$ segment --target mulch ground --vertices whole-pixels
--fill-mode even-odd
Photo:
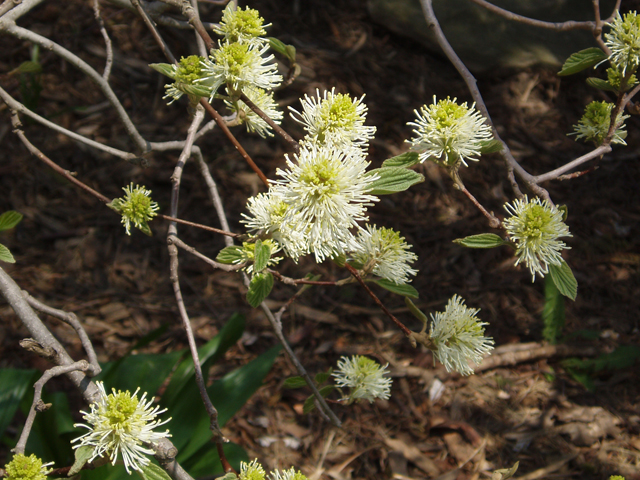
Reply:
[[[282,389],[283,380],[297,373],[282,354],[260,390],[224,429],[225,434],[268,467],[298,466],[309,478],[401,478],[476,479],[520,461],[519,474],[528,479],[562,477],[601,480],[614,473],[640,479],[640,379],[635,366],[595,374],[595,391],[588,391],[563,368],[562,357],[547,354],[511,365],[506,361],[469,378],[447,373],[425,350],[414,349],[356,285],[343,288],[317,287],[301,297],[284,317],[284,330],[304,365],[312,372],[324,371],[342,355],[366,354],[390,365],[394,378],[391,400],[335,408],[345,427],[336,430],[316,414],[301,414],[307,391]],[[60,179],[28,153],[11,132],[8,108],[0,105],[1,185],[0,211],[16,209],[26,217],[17,229],[1,237],[19,261],[6,268],[23,289],[53,306],[78,313],[104,361],[120,357],[142,336],[167,323],[168,331],[143,351],[164,352],[185,347],[169,278],[165,222],[153,222],[154,237],[125,236],[118,217],[94,199]],[[414,109],[432,100],[433,95],[471,101],[459,76],[446,61],[370,22],[364,0],[282,2],[262,0],[250,3],[273,25],[268,33],[296,47],[302,71],[295,83],[275,96],[283,107],[297,105],[300,96],[331,88],[365,98],[369,110],[368,123],[378,128],[369,152],[373,166],[406,149]],[[477,309],[501,351],[533,351],[542,339],[543,282],[532,283],[528,271],[515,267],[508,249],[470,252],[452,243],[458,237],[489,231],[485,219],[435,166],[422,165],[427,181],[404,193],[384,198],[370,211],[373,222],[400,230],[417,254],[419,306],[424,312],[440,311],[456,292]],[[628,119],[628,148],[615,148],[594,170],[578,178],[546,185],[556,203],[568,205],[571,249],[566,256],[579,283],[578,299],[566,302],[567,345],[575,351],[604,353],[639,343],[640,279],[640,182],[638,119]],[[519,161],[532,173],[543,173],[589,150],[566,135],[589,101],[601,98],[579,78],[558,79],[554,69],[539,67],[478,78],[489,109]],[[102,11],[117,54],[111,84],[145,138],[156,141],[184,139],[189,120],[182,103],[166,106],[162,100],[164,81],[145,65],[165,61],[142,22],[129,11],[105,5]],[[193,257],[181,253],[181,282],[198,342],[210,340],[234,311],[247,315],[247,332],[215,372],[245,363],[276,343],[265,317],[245,303],[240,277],[214,270]],[[26,134],[45,154],[106,196],[116,197],[129,182],[145,184],[167,213],[175,153],[155,153],[144,170],[79,145],[23,118]],[[49,52],[40,51],[43,90],[36,111],[65,127],[116,147],[129,148],[128,138],[97,88],[84,76]],[[103,44],[88,1],[44,3],[20,23],[70,48],[101,72]],[[247,197],[259,191],[260,183],[220,132],[214,131],[198,142],[221,190],[230,224],[237,231]],[[497,156],[488,156],[461,172],[464,182],[484,206],[498,214],[513,197],[504,165]],[[9,306],[0,302],[0,366],[46,368],[16,346],[25,333]],[[197,169],[188,165],[183,178],[179,217],[219,227]],[[0,54],[0,85],[20,99],[20,77],[8,73],[30,57],[31,45],[5,36]],[[271,179],[288,146],[277,138],[266,141],[239,131],[236,136]],[[181,239],[213,258],[224,244],[221,238],[199,230],[180,228]],[[298,277],[313,271],[330,280],[345,276],[334,264],[283,263],[282,274]],[[192,34],[162,29],[176,56],[195,53]],[[381,300],[414,329],[419,329],[400,298],[380,291]],[[53,331],[79,359],[80,343],[69,328],[50,322]],[[277,284],[268,301],[276,309],[294,295],[294,288]],[[286,116],[283,127],[300,139],[301,129]],[[219,7],[203,5],[203,17],[217,20]],[[575,332],[595,331],[599,339],[588,341]]]

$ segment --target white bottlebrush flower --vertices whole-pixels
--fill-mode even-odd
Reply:
[[[238,477],[241,480],[264,480],[266,475],[266,474],[262,466],[256,458],[248,464],[245,462],[240,462],[240,473]]]
[[[238,120],[246,125],[248,131],[255,132],[262,137],[273,136],[272,129],[270,125],[244,103],[240,100],[230,100],[226,99],[225,103],[230,110],[236,113]],[[243,93],[263,112],[277,124],[280,124],[283,117],[283,113],[277,109],[277,105],[273,98],[273,93],[269,93],[262,89],[250,86],[243,87]]]
[[[321,98],[319,90],[316,90],[316,97],[305,96],[301,101],[303,111],[301,112],[289,107],[293,119],[302,124],[308,134],[305,138],[305,142],[311,142],[320,145],[334,145],[341,147],[355,146],[365,148],[373,137],[376,130],[375,126],[364,126],[368,107],[363,102],[364,95],[358,99],[353,99],[347,94],[336,94],[334,88],[330,92],[325,91]]]
[[[292,229],[303,232],[310,251],[314,252],[317,262],[359,248],[350,229],[357,226],[357,221],[367,221],[366,208],[379,198],[366,193],[377,176],[367,174],[366,169],[369,164],[359,148],[341,151],[334,146],[320,147],[313,144],[302,145],[299,154],[294,155],[295,162],[286,157],[287,171],[278,169],[276,173],[283,179],[277,182],[277,189],[282,199],[288,206],[283,222],[289,224]]]
[[[167,409],[160,410],[159,406],[153,407],[151,399],[145,400],[147,394],[145,392],[140,399],[136,398],[139,389],[132,394],[128,391],[124,392],[113,389],[107,396],[103,382],[96,382],[100,395],[97,401],[90,406],[91,412],[81,412],[87,424],[75,424],[74,427],[80,427],[88,429],[87,433],[71,441],[79,442],[74,449],[90,445],[94,450],[89,462],[106,454],[114,466],[120,452],[127,472],[131,475],[131,469],[139,471],[150,462],[147,456],[154,454],[154,450],[146,446],[170,435],[168,429],[164,432],[156,432],[152,430],[167,423],[170,419],[162,421],[155,418]]]
[[[483,356],[489,353],[493,348],[494,343],[491,337],[484,337],[484,330],[483,326],[488,324],[475,317],[479,310],[464,306],[464,300],[455,294],[449,301],[444,312],[437,312],[431,315],[432,321],[429,336],[434,345],[433,355],[445,366],[448,372],[454,370],[464,375],[469,375],[475,373],[469,365],[469,360],[478,365],[482,360]]]
[[[628,68],[635,72],[640,65],[640,18],[635,11],[627,13],[623,18],[618,10],[617,15],[611,25],[611,31],[605,34],[605,44],[612,52],[610,58],[611,62],[622,70],[625,74]]]
[[[410,282],[409,276],[415,276],[418,271],[409,267],[409,263],[415,262],[418,256],[408,250],[412,247],[407,244],[397,231],[383,227],[379,228],[368,224],[366,228],[359,231],[357,239],[360,249],[351,254],[351,258],[363,266],[362,269],[366,271],[372,271],[374,274],[398,284],[404,284]]]
[[[206,76],[200,83],[212,87],[212,98],[221,85],[225,84],[233,90],[237,91],[249,86],[270,90],[280,85],[283,79],[281,75],[277,74],[277,67],[274,55],[264,56],[269,48],[269,44],[245,43],[229,43],[225,42],[219,44],[219,49],[213,49],[209,58],[202,61],[202,69]]]
[[[170,98],[169,105],[180,98],[185,94],[192,96],[194,101],[202,97],[209,97],[211,94],[211,89],[203,83],[206,75],[203,71],[202,64],[203,58],[195,55],[187,57],[182,57],[178,64],[152,64],[151,67],[174,80],[174,82],[165,86],[166,93],[163,99]]]
[[[23,454],[16,454],[9,463],[5,465],[5,471],[4,480],[47,480],[47,474],[53,470],[46,468],[54,464],[52,462],[43,464],[41,459],[34,454],[27,456]]]
[[[383,376],[387,373],[386,369],[388,365],[382,366],[373,360],[364,356],[356,355],[350,359],[344,356],[337,362],[338,370],[331,374],[336,378],[336,383],[339,388],[349,387],[350,391],[348,396],[349,402],[362,399],[368,400],[371,404],[376,398],[387,399],[390,397],[390,390],[393,379]]]
[[[230,43],[238,42],[239,43],[266,42],[261,37],[267,34],[265,28],[271,24],[264,25],[264,20],[259,14],[257,10],[247,7],[243,11],[241,7],[236,9],[235,2],[230,2],[223,11],[223,15],[219,25],[214,25],[213,30],[218,34],[224,36],[226,41]]]
[[[589,141],[593,141],[597,146],[602,144],[608,132],[611,121],[611,115],[614,104],[603,101],[593,101],[586,106],[585,113],[579,121],[578,125],[574,125],[574,132],[568,135],[577,134],[576,139],[583,138]],[[611,141],[612,144],[621,144],[626,145],[625,139],[627,135],[625,128],[624,122],[629,116],[623,114],[622,109],[617,116],[616,123],[620,125],[616,130]]]
[[[297,262],[298,258],[308,253],[308,245],[304,232],[293,228],[292,225],[300,223],[295,221],[285,221],[289,207],[284,201],[278,190],[271,187],[268,193],[261,193],[248,199],[247,205],[250,215],[242,214],[245,219],[240,221],[252,232],[262,232],[269,235],[278,242],[288,256]]]
[[[511,241],[516,242],[516,266],[523,261],[532,274],[532,281],[536,280],[534,275],[539,274],[543,277],[547,274],[549,265],[561,265],[563,261],[560,251],[571,248],[557,238],[564,237],[571,237],[568,226],[562,220],[562,213],[546,199],[535,198],[529,201],[526,195],[523,199],[516,199],[513,204],[505,203],[505,210],[512,215],[509,219],[505,219],[503,223]]]
[[[289,470],[285,470],[281,471],[277,470],[273,470],[269,475],[269,480],[307,480],[307,477],[298,470],[297,472],[293,466]]]
[[[132,183],[128,186],[123,188],[125,195],[123,198],[117,198],[108,204],[108,206],[122,215],[122,222],[125,226],[126,234],[130,235],[131,222],[144,233],[151,236],[151,231],[148,224],[157,214],[160,206],[150,198],[151,190],[147,190],[144,186],[135,185],[135,188]]]
[[[444,166],[453,167],[460,161],[467,167],[466,160],[478,161],[474,157],[479,156],[483,141],[490,140],[492,136],[491,127],[485,123],[485,118],[475,108],[475,103],[469,108],[466,103],[460,104],[456,103],[456,99],[451,100],[448,98],[437,102],[434,95],[434,104],[421,106],[420,112],[414,111],[417,117],[416,122],[409,122],[408,125],[415,127],[413,131],[415,135],[411,140],[407,140],[412,146],[412,150],[419,152],[421,162],[430,159]]]

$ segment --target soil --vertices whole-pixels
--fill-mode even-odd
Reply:
[[[283,318],[284,331],[300,360],[312,372],[324,371],[343,355],[364,354],[390,365],[394,382],[390,400],[334,407],[344,427],[335,430],[316,413],[301,413],[307,391],[282,389],[283,381],[297,372],[282,353],[261,389],[225,427],[224,434],[261,460],[266,468],[296,466],[311,479],[398,478],[478,479],[520,461],[517,475],[527,479],[561,477],[603,480],[613,473],[640,480],[640,381],[636,365],[593,373],[594,391],[589,391],[569,373],[558,350],[511,364],[506,360],[469,378],[447,373],[425,349],[414,349],[360,288],[352,285],[342,288],[320,286],[301,296]],[[18,228],[1,236],[18,260],[15,265],[2,265],[23,289],[52,306],[79,314],[103,361],[119,358],[142,336],[166,324],[169,329],[141,352],[167,352],[186,346],[170,284],[166,243],[167,222],[154,221],[152,238],[135,231],[126,237],[117,215],[57,175],[29,153],[11,131],[9,110],[0,105],[0,140],[2,144],[0,212],[13,208],[26,216]],[[363,0],[285,2],[258,0],[251,3],[271,25],[269,34],[295,46],[302,75],[275,96],[282,107],[297,106],[301,96],[328,89],[365,97],[369,124],[378,128],[369,152],[373,167],[406,149],[414,108],[448,96],[472,102],[461,78],[445,59],[428,54],[422,47],[371,22]],[[442,311],[451,295],[458,294],[477,309],[500,350],[534,352],[542,341],[544,281],[532,283],[528,270],[517,267],[509,249],[465,250],[451,240],[490,230],[486,220],[438,167],[427,164],[417,167],[427,180],[401,194],[385,197],[370,211],[372,222],[399,230],[418,256],[417,305],[425,312]],[[565,256],[580,284],[576,302],[566,301],[565,343],[573,356],[608,353],[623,345],[639,345],[640,277],[639,119],[633,116],[627,121],[628,147],[615,149],[581,177],[544,184],[556,203],[567,205],[572,236]],[[585,75],[559,79],[554,68],[539,67],[495,73],[477,79],[495,123],[521,164],[533,174],[545,172],[589,151],[589,147],[567,136],[588,102],[606,97],[584,84]],[[165,61],[142,21],[130,11],[105,4],[101,8],[116,54],[111,84],[142,135],[153,142],[184,139],[189,122],[184,101],[165,106],[162,79],[146,65]],[[214,270],[193,256],[180,253],[180,272],[185,302],[199,343],[211,340],[234,311],[247,315],[247,332],[216,369],[216,376],[259,355],[277,342],[266,319],[243,300],[246,291],[238,275]],[[163,213],[169,213],[170,179],[178,153],[152,153],[145,169],[82,146],[21,116],[27,136],[45,155],[109,198],[121,196],[121,187],[132,182],[150,188]],[[49,51],[39,51],[42,91],[35,111],[66,128],[125,151],[132,148],[125,131],[95,84]],[[104,44],[88,1],[45,2],[19,23],[64,45],[102,73]],[[247,197],[261,190],[260,182],[217,128],[198,141],[222,194],[231,228],[238,232]],[[495,153],[461,171],[466,186],[487,209],[503,216],[503,204],[515,198],[501,160]],[[46,364],[21,350],[17,342],[27,334],[9,306],[0,302],[0,366],[47,368]],[[197,169],[188,163],[182,182],[179,218],[220,227]],[[15,98],[21,99],[20,75],[9,73],[32,55],[30,44],[3,35],[0,53],[0,85]],[[266,141],[237,129],[233,133],[271,179],[290,147],[277,137]],[[280,273],[299,278],[312,271],[327,280],[346,276],[336,265],[303,259],[298,265],[285,261]],[[198,229],[179,227],[180,238],[213,259],[224,245],[223,238]],[[162,27],[162,32],[176,57],[196,52],[193,34]],[[376,290],[385,304],[414,330],[420,329],[400,297]],[[65,325],[48,323],[76,359],[82,357],[79,341]],[[295,294],[294,287],[277,284],[268,300],[275,310]],[[218,21],[221,7],[203,3],[202,18]],[[286,115],[282,126],[296,138],[303,136],[301,128]],[[598,338],[586,340],[585,330]]]

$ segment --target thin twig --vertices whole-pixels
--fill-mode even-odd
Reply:
[[[203,57],[207,57],[209,53],[205,42],[201,36],[196,32],[195,36],[197,44],[198,50],[199,55]],[[191,6],[196,17],[198,22],[202,25],[199,14],[198,4],[198,0],[190,0]],[[203,25],[203,29],[206,30]]]
[[[617,13],[619,12],[622,0],[617,0],[615,5],[611,14],[608,18],[604,20],[604,23],[611,23],[614,19]]]
[[[266,186],[269,186],[269,181],[265,175],[251,158],[228,128],[222,116],[203,98],[201,98],[200,103],[210,115],[211,115],[223,132],[242,156],[250,167],[259,177]]]
[[[156,217],[170,221],[198,228],[206,231],[210,231],[215,233],[229,237],[236,238],[241,237],[243,235],[219,229],[201,224],[196,223],[192,222],[182,219],[170,216],[160,214]]]
[[[561,175],[591,160],[599,157],[611,151],[612,149],[610,145],[601,145],[592,151],[558,168],[544,174],[533,177],[534,181],[537,183],[541,183],[550,180],[555,179]]]
[[[274,270],[270,269],[265,269],[274,275],[278,280],[287,285],[295,286],[300,285],[308,285],[331,286],[336,286],[336,281],[317,281],[309,280],[305,278],[299,279],[295,279],[285,276]]]
[[[196,383],[210,420],[210,427],[215,443],[225,442],[218,423],[218,413],[209,397],[203,375],[193,332],[180,287],[179,272],[178,249],[171,237],[177,237],[177,225],[173,221],[169,226],[167,237],[168,249],[170,257],[170,277],[183,326],[186,334],[194,366]],[[181,153],[171,178],[172,184],[171,205],[170,210],[173,217],[177,216],[181,178],[184,166],[191,155],[194,138],[198,128],[204,118],[204,108],[197,107],[187,134],[184,147]]]
[[[299,143],[294,140],[288,133],[277,124],[248,98],[243,92],[240,97],[240,99],[243,102],[253,111],[268,124],[272,127],[274,131],[280,135],[294,150],[297,154],[300,149]]]
[[[5,0],[0,6],[0,17],[12,9],[17,5],[21,3],[22,0]]]
[[[169,62],[173,64],[177,62],[176,58],[174,56],[156,28],[153,22],[149,17],[141,4],[138,0],[130,0],[132,4],[136,9],[138,13],[142,18],[145,24],[152,34],[156,42]]]
[[[201,173],[207,185],[207,191],[213,204],[222,227],[226,231],[230,232],[230,230],[226,217],[223,205],[215,182],[199,148],[195,147],[192,151],[199,165]],[[225,236],[225,242],[227,246],[232,246],[233,241],[231,236]]]
[[[11,109],[23,114],[51,129],[89,146],[100,150],[129,162],[135,165],[139,165],[147,161],[146,160],[132,153],[126,152],[101,144],[62,127],[38,115],[27,108],[21,103],[10,96],[5,90],[0,87],[0,97]]]
[[[94,348],[84,328],[78,319],[75,313],[63,311],[49,306],[37,300],[26,291],[22,290],[23,295],[31,307],[43,313],[45,313],[66,323],[72,327],[76,332],[86,353],[91,367],[82,371],[87,371],[89,375],[94,376],[99,374],[101,370]]]
[[[455,187],[462,191],[481,212],[489,221],[490,228],[499,228],[501,224],[500,220],[491,213],[487,211],[484,207],[468,190],[462,181],[457,170],[452,173],[452,178],[454,182]]]
[[[407,337],[411,337],[412,333],[406,326],[395,317],[379,299],[368,286],[361,277],[356,269],[347,263],[345,263],[345,267],[362,287],[366,290],[368,294],[374,301],[378,306],[400,329]]]
[[[42,400],[42,390],[45,384],[52,378],[61,375],[73,372],[86,372],[93,367],[85,360],[81,360],[68,365],[54,367],[45,371],[41,377],[34,385],[34,398],[22,431],[19,439],[16,445],[12,450],[13,453],[20,454],[24,454],[28,438],[37,412],[45,411],[50,405],[47,406]]]
[[[492,4],[485,0],[470,0],[474,3],[507,19],[536,27],[560,31],[566,31],[579,29],[592,31],[595,27],[595,22],[587,21],[577,21],[551,22],[543,21],[523,16],[501,8]]]
[[[106,61],[104,70],[102,76],[104,80],[108,82],[112,67],[113,63],[113,54],[112,43],[107,31],[103,20],[100,11],[99,0],[94,0],[93,5],[94,15],[99,27],[101,33],[105,42],[106,56]]]
[[[222,270],[229,272],[237,271],[243,268],[244,264],[239,265],[229,264],[223,264],[215,261],[199,252],[194,248],[190,246],[185,243],[177,236],[173,236],[167,240],[188,252],[204,261],[210,265],[214,268]]]
[[[118,98],[109,85],[97,71],[73,53],[47,38],[37,34],[27,29],[17,26],[15,23],[5,20],[6,17],[0,17],[0,32],[4,31],[20,39],[32,42],[47,50],[51,51],[65,60],[83,72],[97,84],[116,111],[129,136],[134,143],[137,149],[139,154],[146,153],[149,149],[148,143],[140,134],[123,107]]]

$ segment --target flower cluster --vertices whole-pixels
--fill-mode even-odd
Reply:
[[[294,467],[284,471],[274,470],[267,476],[262,466],[256,458],[248,464],[245,462],[240,462],[240,473],[238,477],[241,480],[265,480],[265,478],[269,478],[271,480],[307,480],[307,477],[299,471],[296,471]]]
[[[530,201],[526,196],[522,199],[517,199],[511,204],[505,204],[505,208],[512,216],[504,221],[504,225],[511,241],[515,242],[517,259],[515,265],[524,262],[531,273],[533,282],[537,273],[544,277],[548,272],[549,265],[561,265],[563,261],[560,251],[571,248],[557,238],[564,237],[571,237],[568,226],[563,222],[563,214],[547,200],[542,200],[536,197]]]
[[[260,231],[271,236],[280,243],[285,253],[296,261],[303,254],[314,253],[317,262],[361,249],[352,230],[360,228],[358,222],[367,222],[366,209],[379,199],[367,193],[377,177],[366,172],[369,163],[366,159],[366,149],[375,127],[363,127],[366,110],[360,99],[352,101],[348,95],[337,94],[333,91],[311,101],[308,96],[303,102],[303,123],[308,133],[301,143],[300,151],[291,158],[286,154],[286,169],[279,169],[275,172],[280,178],[273,182],[267,194],[260,194],[248,200],[248,209],[251,215],[245,215],[243,221],[251,231]]]
[[[77,424],[73,426],[87,428],[88,432],[72,441],[79,442],[74,449],[86,446],[93,447],[93,452],[89,462],[106,454],[114,466],[120,452],[126,470],[130,474],[130,469],[139,470],[150,463],[146,455],[150,455],[155,452],[146,445],[170,436],[168,429],[164,432],[156,432],[152,430],[167,423],[170,419],[162,421],[156,420],[157,416],[167,410],[157,406],[152,408],[152,399],[146,400],[146,392],[139,400],[137,397],[138,389],[132,394],[128,391],[124,392],[113,389],[107,396],[103,382],[96,382],[100,395],[97,401],[90,406],[91,412],[81,412],[87,424]]]
[[[360,248],[350,255],[354,262],[365,272],[371,271],[372,273],[397,284],[404,284],[410,282],[409,276],[417,275],[417,270],[410,268],[408,264],[416,261],[418,256],[409,251],[410,247],[398,233],[392,229],[367,225],[367,229],[360,229],[357,239]]]
[[[611,31],[605,34],[605,44],[611,50],[610,61],[625,74],[629,70],[635,72],[640,65],[640,18],[635,11],[627,13],[623,18],[618,10],[617,15],[611,25]]]
[[[475,103],[469,108],[466,103],[458,104],[455,98],[436,101],[435,95],[433,104],[421,106],[420,112],[414,111],[418,119],[414,122],[409,122],[408,125],[415,127],[413,131],[415,135],[411,140],[407,140],[412,146],[412,150],[419,152],[421,162],[430,159],[443,166],[450,167],[457,167],[460,162],[466,166],[466,160],[478,161],[476,156],[480,155],[483,142],[492,139],[491,127],[485,123],[485,119],[475,108]]]
[[[449,301],[444,312],[438,312],[432,315],[432,322],[429,335],[430,339],[434,346],[433,354],[445,367],[449,371],[454,370],[464,375],[469,375],[475,373],[469,365],[469,360],[478,365],[484,356],[492,350],[494,342],[490,337],[485,337],[483,326],[488,324],[475,317],[479,310],[467,307],[459,296],[454,295]]]
[[[133,187],[133,182],[128,186],[123,188],[125,195],[123,198],[117,198],[108,204],[108,206],[122,215],[122,222],[125,226],[127,235],[131,235],[130,231],[131,223],[147,235],[151,235],[151,231],[148,224],[157,214],[159,208],[157,203],[151,200],[150,196],[151,191],[142,186]]]
[[[388,399],[390,396],[390,390],[392,382],[391,378],[385,377],[387,365],[382,366],[373,360],[363,356],[357,355],[350,358],[342,357],[338,362],[338,370],[332,374],[336,379],[336,383],[339,388],[349,387],[350,391],[347,397],[349,403],[364,399],[373,402],[375,398]]]
[[[16,454],[10,462],[5,465],[5,480],[47,480],[47,474],[52,470],[46,468],[54,463],[52,462],[43,464],[41,459],[34,454],[27,456],[23,454]]]
[[[577,135],[576,139],[583,138],[589,141],[593,141],[597,145],[602,144],[609,130],[611,122],[611,115],[614,104],[603,101],[593,101],[586,106],[585,113],[579,121],[578,125],[574,125],[574,132],[568,135]],[[627,145],[624,139],[628,136],[623,122],[630,116],[623,114],[621,110],[617,115],[616,122],[619,126],[614,133],[611,143]]]

